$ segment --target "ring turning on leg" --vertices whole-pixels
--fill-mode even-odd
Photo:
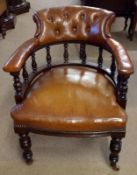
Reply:
[[[21,148],[23,149],[23,158],[25,159],[26,163],[30,164],[30,162],[31,164],[33,160],[32,159],[32,154],[33,156],[31,149],[31,140],[29,136],[27,135],[29,134],[20,134],[19,137],[20,135],[20,140],[19,138]]]
[[[113,138],[113,136],[110,144],[110,149],[111,153],[109,159],[110,159],[110,163],[111,167],[115,170],[119,170],[119,166],[118,168],[117,163],[119,159],[119,152],[121,151],[121,147],[122,143],[121,142],[121,138]]]

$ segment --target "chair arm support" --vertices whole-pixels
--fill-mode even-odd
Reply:
[[[117,67],[119,75],[120,74],[126,76],[130,76],[134,71],[133,63],[132,62],[128,54],[127,53],[127,52],[121,44],[113,39],[112,38],[108,38],[107,40],[107,44],[108,48],[113,54],[116,60]]]
[[[33,38],[29,40],[22,44],[11,56],[7,62],[4,66],[3,69],[4,71],[12,73],[19,72],[26,61],[29,57],[33,51],[38,45],[38,40],[37,38]]]

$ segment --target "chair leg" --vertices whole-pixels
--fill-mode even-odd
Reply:
[[[31,149],[31,140],[29,136],[27,135],[29,134],[19,134],[20,138],[19,139],[20,145],[23,151],[23,157],[25,160],[27,164],[28,164],[32,163],[33,159],[32,158],[32,154],[33,156]]]
[[[119,154],[121,150],[121,144],[122,146],[121,138],[112,137],[112,139],[110,145],[110,151],[111,151],[109,159],[110,159],[110,164],[113,169],[117,171],[119,170],[119,166],[118,168],[117,163],[119,159]]]

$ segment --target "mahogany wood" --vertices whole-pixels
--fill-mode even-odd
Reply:
[[[46,59],[47,61],[47,67],[50,68],[51,66],[51,61],[50,48],[49,46],[46,47],[47,53]]]
[[[86,57],[87,59],[86,50],[86,45],[82,43],[81,45],[80,43],[80,58],[82,61],[83,66],[85,63],[86,65]]]
[[[117,137],[118,138],[112,137],[112,139],[110,145],[110,149],[111,153],[109,159],[110,159],[110,163],[113,169],[117,171],[118,169],[119,171],[119,166],[118,168],[117,163],[119,159],[119,155],[118,154],[120,153],[121,149],[122,141],[121,143],[121,138]]]
[[[29,76],[27,71],[26,68],[26,63],[23,68],[23,72],[22,75],[24,79],[24,83],[26,83],[30,80],[28,80]]]
[[[33,73],[37,72],[37,64],[35,58],[35,53],[33,53],[32,56],[32,67]]]
[[[99,51],[98,63],[98,67],[101,68],[102,68],[103,60],[103,50],[100,46]]]
[[[115,78],[115,74],[116,68],[115,59],[113,55],[112,56],[112,61],[110,69],[111,69],[111,75],[114,80]]]
[[[20,103],[22,100],[22,85],[19,75],[19,73],[12,73],[11,75],[13,76],[14,80],[14,84],[13,84],[15,91],[15,99],[16,103]]]
[[[32,158],[32,154],[33,156],[31,149],[31,140],[29,136],[28,137],[28,133],[24,134],[19,134],[20,138],[19,139],[20,145],[23,151],[23,156],[26,161],[27,165],[28,164],[32,163],[33,159]]]
[[[69,57],[68,48],[68,44],[66,42],[64,45],[64,64],[67,64],[68,62]]]
[[[126,108],[127,98],[128,85],[127,87],[129,77],[118,75],[117,80],[118,78],[117,89],[118,101],[120,105],[124,108]]]

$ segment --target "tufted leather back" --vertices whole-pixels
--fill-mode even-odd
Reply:
[[[70,7],[53,8],[41,10],[34,14],[34,20],[36,23],[37,27],[37,31],[35,35],[39,40],[41,45],[57,43],[68,41],[69,42],[84,42],[96,45],[101,45],[105,46],[106,40],[109,35],[110,37],[110,28],[111,24],[113,21],[115,16],[114,13],[106,10],[96,8],[77,6],[68,6]]]

